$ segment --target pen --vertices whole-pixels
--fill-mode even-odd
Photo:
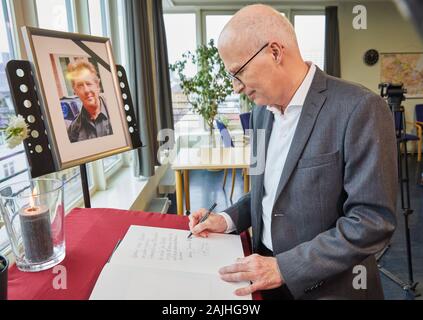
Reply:
[[[208,218],[209,216],[212,212],[217,206],[217,205],[215,202],[212,206],[202,218],[199,223],[199,224],[205,222]],[[188,239],[191,238],[192,234],[192,232],[191,231],[189,235],[188,238]]]

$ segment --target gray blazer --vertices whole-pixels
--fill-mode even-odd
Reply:
[[[271,227],[273,251],[287,286],[295,299],[384,299],[379,274],[374,255],[387,245],[396,227],[397,163],[396,138],[392,114],[384,100],[367,89],[330,76],[318,69],[305,102],[284,169],[281,175],[273,210]],[[239,233],[246,230],[251,226],[253,231],[253,248],[256,252],[261,239],[263,186],[264,173],[251,177],[252,190],[226,211],[233,220]],[[257,131],[265,129],[266,152],[273,124],[273,114],[264,107],[253,109],[251,120],[252,136],[252,155],[256,156],[259,149]],[[367,289],[354,289],[353,280],[359,273],[353,273],[354,266],[365,266],[367,273]]]

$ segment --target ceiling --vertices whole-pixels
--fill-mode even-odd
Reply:
[[[215,6],[233,6],[246,5],[254,3],[260,3],[274,5],[281,5],[285,6],[290,5],[296,5],[300,4],[303,5],[310,4],[312,5],[328,3],[353,2],[352,0],[295,0],[297,1],[289,0],[266,0],[262,1],[246,0],[164,0],[164,8],[170,8],[185,7],[189,6],[192,7]],[[365,5],[365,2],[376,2],[387,1],[385,0],[365,0],[360,2]]]

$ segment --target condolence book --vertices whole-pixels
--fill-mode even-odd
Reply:
[[[92,300],[233,300],[252,300],[251,295],[244,297],[239,297],[234,294],[235,289],[249,286],[249,282],[228,283],[220,279],[218,270],[222,267],[234,264],[236,260],[244,256],[240,235],[211,234],[207,239],[194,237],[187,239],[189,232],[178,230],[136,226],[132,225],[110,261],[103,269],[98,279],[90,298]]]

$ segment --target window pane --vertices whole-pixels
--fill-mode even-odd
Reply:
[[[67,8],[66,0],[36,0],[37,12],[39,27],[47,29],[62,31],[69,31],[69,24]]]
[[[130,78],[128,60],[127,52],[128,53],[126,37],[127,37],[126,21],[125,12],[125,1],[127,0],[118,0],[118,12],[119,36],[121,41],[120,46],[121,59],[120,63],[126,70],[128,78]],[[118,48],[114,48],[115,50]]]
[[[241,126],[239,118],[240,110],[239,95],[234,94],[229,96],[228,96],[224,103],[220,104],[218,110],[219,116],[223,118],[229,120],[228,125],[231,129],[235,129]],[[229,21],[233,15],[206,15],[206,26],[207,42],[208,44],[212,38],[216,47],[217,45],[220,34],[225,26]]]
[[[116,156],[109,157],[103,160],[104,169],[106,172],[108,171],[123,158],[122,157],[121,155],[114,155]]]
[[[325,40],[325,15],[296,15],[294,20],[295,26],[295,30],[297,35],[300,48],[302,55],[304,60],[313,62],[323,70],[324,68]]]
[[[224,27],[229,21],[232,17],[232,15],[209,15],[207,16],[206,17],[206,25],[207,39],[207,43],[209,43],[211,39],[213,39],[216,46],[221,32],[222,32]]]
[[[169,63],[172,64],[181,59],[183,54],[188,51],[195,52],[197,46],[196,35],[196,19],[195,14],[164,14],[169,59]],[[198,125],[198,117],[192,114],[190,110],[190,105],[188,104],[187,97],[183,95],[179,83],[179,79],[176,73],[170,72],[173,103],[173,107],[175,124],[182,121],[186,126]],[[185,75],[192,77],[196,72],[196,66],[189,62],[186,67]]]
[[[10,116],[15,114],[14,108],[12,102],[5,70],[7,62],[13,58],[13,40],[11,30],[11,22],[8,8],[4,6],[7,2],[2,0],[0,3],[0,128],[7,126]],[[29,178],[28,174],[26,157],[24,151],[23,144],[12,150],[5,145],[5,133],[0,131],[0,189],[6,186]],[[5,228],[4,229],[0,214],[0,252],[2,252],[9,244]]]
[[[102,5],[105,3],[101,0],[90,0],[88,1],[89,7],[90,28],[92,36],[93,35],[100,36],[105,36],[106,34],[106,30],[104,30],[104,22],[103,20],[107,17],[104,17]]]

